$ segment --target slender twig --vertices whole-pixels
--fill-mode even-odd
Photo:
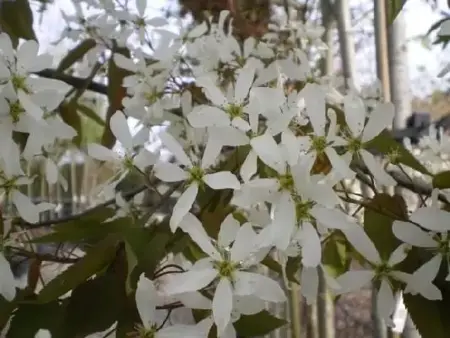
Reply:
[[[43,261],[58,263],[67,264],[72,264],[77,262],[80,258],[59,257],[51,254],[41,254],[20,249],[14,248],[14,254],[20,256],[28,258],[34,258]]]
[[[68,216],[40,222],[35,224],[26,222],[22,219],[17,219],[12,222],[17,225],[23,226],[30,229],[57,224],[79,219],[80,218],[97,211],[101,209],[110,205],[115,204],[116,200],[115,198],[111,198],[103,203],[97,205],[81,213],[77,214],[70,215]],[[124,199],[130,199],[148,188],[144,185],[143,185],[128,192],[124,194]]]

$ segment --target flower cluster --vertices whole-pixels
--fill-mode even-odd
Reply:
[[[169,226],[173,233],[186,233],[197,250],[195,257],[176,257],[191,264],[181,273],[174,273],[157,289],[158,273],[153,281],[142,274],[137,284],[136,303],[142,322],[136,332],[139,337],[206,337],[214,325],[219,337],[236,337],[235,323],[241,316],[260,313],[268,302],[285,302],[286,297],[280,284],[260,272],[264,259],[274,254],[278,255],[283,278],[288,279],[287,266],[293,259],[298,259],[302,295],[311,303],[317,298],[319,271],[323,271],[329,288],[336,294],[351,292],[373,283],[378,289],[378,307],[385,322],[392,326],[396,292],[401,291],[433,300],[442,299],[441,291],[433,284],[443,262],[449,264],[450,248],[447,233],[450,229],[450,215],[439,207],[436,189],[432,206],[422,206],[404,219],[397,219],[391,228],[400,243],[389,255],[382,254],[357,219],[345,211],[346,196],[339,189],[344,180],[354,179],[363,166],[377,189],[394,187],[398,183],[386,170],[389,158],[373,151],[371,144],[394,120],[394,106],[372,98],[365,100],[355,89],[341,94],[323,78],[314,75],[306,53],[294,44],[297,38],[318,40],[319,32],[315,27],[286,27],[293,34],[291,44],[279,44],[278,35],[286,32],[273,30],[259,39],[251,38],[239,42],[234,35],[230,12],[222,11],[217,21],[211,19],[189,30],[182,28],[176,33],[169,29],[167,19],[146,15],[147,0],[135,0],[136,13],[120,7],[113,1],[85,0],[95,14],[88,21],[81,6],[76,2],[76,16],[65,16],[70,28],[66,32],[71,39],[94,38],[96,45],[85,58],[96,61],[107,50],[112,50],[111,60],[129,74],[121,82],[127,94],[121,103],[123,108],[108,116],[108,126],[122,148],[118,152],[96,143],[87,144],[86,151],[91,158],[114,164],[115,173],[101,188],[114,194],[118,184],[131,172],[177,187],[182,191],[170,215]],[[54,156],[54,147],[76,136],[76,131],[59,117],[58,108],[73,95],[69,87],[57,80],[44,80],[33,74],[51,66],[51,57],[38,53],[38,43],[26,40],[15,50],[7,34],[0,36],[0,188],[5,197],[12,200],[21,218],[29,223],[39,223],[39,212],[55,207],[47,203],[34,205],[19,187],[34,180],[23,171],[24,163],[38,156],[44,158],[46,178],[50,184],[62,182]],[[330,274],[323,262],[324,245],[338,233],[361,259],[360,269],[351,269],[338,276]],[[195,324],[168,324],[158,309],[170,300],[191,309],[204,309],[207,314]],[[8,301],[15,298],[14,282],[7,261],[0,254],[0,292]],[[162,146],[174,156],[170,161],[161,158],[160,153],[148,148],[150,128],[168,121],[170,125],[158,135]],[[424,248],[434,256],[414,271],[405,271],[402,267],[413,247]],[[219,230],[214,235],[203,212],[210,207],[203,200],[217,198],[222,201]],[[120,207],[115,219],[123,217],[132,211],[129,201],[118,195],[116,204]],[[140,130],[134,134],[127,123],[128,116],[139,120]],[[22,150],[12,137],[17,133],[28,135]],[[115,45],[128,48],[130,55],[116,53]]]

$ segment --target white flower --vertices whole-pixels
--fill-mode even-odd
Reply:
[[[358,97],[354,95],[346,95],[344,99],[344,111],[348,128],[348,134],[346,138],[346,146],[348,150],[345,156],[349,163],[353,155],[360,156],[374,177],[377,182],[385,186],[392,186],[396,185],[396,181],[388,174],[377,159],[368,151],[364,149],[365,144],[373,139],[381,133],[386,128],[392,125],[395,111],[394,107],[392,103],[379,103],[370,114],[366,123],[366,118],[367,114],[365,106],[362,100]]]
[[[10,176],[5,173],[0,175],[0,188],[7,197],[11,199],[19,214],[26,222],[33,223],[39,223],[39,216],[41,212],[49,210],[55,208],[55,205],[46,202],[37,204],[33,204],[29,197],[23,194],[20,190],[20,186],[29,184],[33,181],[27,177],[23,176]]]
[[[413,223],[401,221],[394,221],[392,230],[395,236],[403,242],[420,248],[424,248],[434,253],[434,256],[423,267],[419,268],[419,273],[426,271],[423,276],[428,281],[432,282],[436,278],[443,261],[447,264],[447,275],[446,280],[450,282],[450,258],[448,253],[450,249],[450,243],[447,230],[449,227],[448,223],[450,219],[450,214],[440,209],[437,201],[438,191],[436,188],[432,195],[432,205],[428,207],[423,207],[418,209],[410,215],[410,220],[418,224],[424,228],[433,231],[429,233]],[[413,276],[418,276],[417,273]]]
[[[325,157],[329,160],[333,168],[340,174],[342,179],[352,179],[355,174],[349,167],[349,160],[338,155],[334,147],[344,145],[345,141],[336,134],[338,130],[336,113],[330,109],[326,110],[326,100],[324,88],[316,84],[307,84],[301,93],[305,100],[306,113],[315,132],[307,136],[299,137],[294,140],[291,136],[289,141],[286,139],[284,143],[289,153],[295,153],[299,148],[304,151],[308,157],[312,160]],[[327,122],[325,112],[327,112],[329,123],[327,132],[325,131]]]
[[[394,326],[391,316],[394,310],[395,304],[395,298],[390,283],[391,278],[417,288],[412,290],[427,298],[430,292],[440,292],[431,282],[426,284],[418,285],[417,283],[411,284],[412,276],[396,269],[396,266],[400,263],[407,257],[408,245],[404,244],[400,245],[397,249],[392,252],[388,260],[383,260],[371,240],[364,231],[362,227],[354,226],[343,230],[344,234],[348,240],[359,253],[366,259],[370,266],[370,269],[348,271],[341,275],[336,280],[340,287],[339,293],[344,293],[356,291],[367,285],[372,281],[380,283],[378,294],[378,311],[388,326]]]
[[[136,168],[142,172],[149,166],[154,164],[158,158],[157,154],[152,153],[142,147],[139,151],[134,150],[142,145],[141,138],[132,136],[125,116],[122,112],[118,111],[110,118],[110,127],[113,134],[123,147],[125,151],[123,155],[96,143],[88,144],[88,155],[101,161],[109,161],[115,163],[121,167],[121,169],[116,175],[117,178],[112,182],[116,184],[123,179],[128,172],[136,167]]]
[[[281,288],[276,282],[265,276],[255,273],[246,271],[249,267],[253,266],[263,259],[268,251],[257,251],[254,246],[256,234],[249,223],[239,227],[235,220],[228,218],[222,223],[219,238],[218,247],[215,247],[206,233],[202,225],[192,214],[188,214],[183,220],[182,229],[187,232],[200,248],[209,256],[197,261],[191,269],[185,273],[177,274],[165,289],[168,294],[177,294],[201,290],[212,282],[216,285],[212,305],[214,321],[217,327],[219,335],[223,333],[230,323],[234,296],[248,296],[252,295],[265,301],[278,302],[285,302],[285,295]],[[234,243],[230,247],[234,236]]]
[[[11,302],[15,298],[16,294],[16,287],[17,283],[15,279],[11,269],[10,264],[6,259],[1,250],[0,253],[0,293],[7,301]]]
[[[159,136],[162,142],[175,157],[185,168],[183,169],[179,166],[169,162],[158,162],[154,167],[154,172],[155,176],[165,182],[175,182],[186,181],[186,188],[178,200],[174,207],[170,222],[171,230],[175,231],[183,218],[189,211],[195,201],[199,188],[202,188],[204,184],[215,190],[228,189],[240,189],[240,184],[235,175],[228,171],[221,171],[210,174],[210,167],[214,165],[216,153],[215,150],[212,158],[207,146],[202,159],[201,164],[198,165],[193,162],[173,136],[165,132],[160,132]]]
[[[254,79],[255,71],[254,67],[250,65],[239,70],[238,76],[234,88],[234,93],[229,93],[226,97],[221,90],[216,86],[211,78],[205,76],[197,79],[197,84],[202,87],[206,96],[211,102],[213,106],[205,105],[201,106],[191,112],[188,116],[189,123],[195,128],[210,127],[214,126],[219,127],[225,127],[231,125],[244,131],[250,130],[250,126],[246,119],[247,107],[246,100]]]
[[[177,338],[181,337],[196,338],[207,338],[207,336],[197,327],[193,325],[176,325],[160,327],[162,323],[158,323],[156,304],[158,297],[156,289],[152,281],[147,278],[142,274],[139,279],[135,296],[137,308],[143,324],[143,327],[138,329],[140,333],[148,335],[157,338]]]

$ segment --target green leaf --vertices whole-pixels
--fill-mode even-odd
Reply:
[[[137,260],[140,269],[146,273],[149,278],[152,278],[155,269],[159,262],[166,256],[167,252],[166,248],[173,235],[170,230],[159,226],[156,229],[140,228],[129,229],[124,236],[126,244],[127,244]],[[135,275],[130,282],[132,287],[135,288],[138,276]]]
[[[56,70],[56,71],[61,73],[82,59],[86,53],[96,46],[96,40],[89,38],[80,42],[76,47],[69,51],[65,57],[61,60]]]
[[[284,320],[271,315],[268,311],[265,310],[255,315],[242,315],[238,321],[233,324],[238,334],[242,336],[247,337],[264,336],[277,329],[287,324],[288,323]]]
[[[407,0],[388,0],[386,1],[387,7],[387,22],[389,25],[393,23],[395,19],[402,9],[405,4]]]
[[[136,288],[136,283],[138,278],[136,275],[133,279],[132,275],[133,273],[138,264],[138,260],[133,250],[128,242],[125,242],[125,250],[127,262],[127,269],[128,267],[126,282],[126,293],[129,294]]]
[[[434,188],[443,189],[445,189],[450,188],[450,171],[444,171],[437,174],[433,177],[432,184]]]
[[[11,302],[9,302],[2,296],[0,296],[0,328],[2,328],[6,326],[12,313],[15,309],[17,305],[15,300]]]
[[[104,207],[79,217],[78,219],[58,224],[53,227],[53,232],[31,240],[30,243],[50,243],[73,242],[77,242],[99,238],[105,238],[107,234],[119,231],[128,226],[127,218],[121,218],[106,223],[102,223],[115,214],[114,210],[110,208]]]
[[[86,255],[82,257],[79,261],[71,266],[49,282],[40,292],[38,296],[38,301],[42,303],[50,302],[63,295],[85,281],[90,277],[97,273],[105,267],[114,259],[118,242],[118,236],[113,235],[107,237],[96,246],[87,250]]]
[[[52,337],[59,337],[61,336],[60,332],[64,319],[66,303],[58,301],[53,301],[45,304],[29,303],[21,304],[15,312],[13,317],[6,337],[11,338],[34,338],[39,329],[45,329],[50,331]]]
[[[392,136],[389,131],[385,130],[375,138],[366,144],[367,148],[373,149],[385,155],[386,155],[392,152],[396,152],[398,156],[396,158],[398,162],[410,167],[426,175],[431,175],[431,173],[417,160],[415,156],[410,153],[404,146],[395,140]]]
[[[6,32],[10,37],[14,46],[17,46],[19,38],[27,40],[37,40],[33,28],[33,14],[28,0],[16,0],[12,1],[0,1],[0,26],[3,32]]]
[[[104,120],[92,109],[85,105],[78,103],[77,106],[77,110],[84,116],[95,122],[99,125],[103,127],[107,126],[106,125]]]
[[[410,294],[403,294],[404,302],[410,316],[420,334],[421,338],[447,338],[450,331],[450,322],[448,319],[448,310],[450,306],[450,301],[449,296],[443,293],[443,300],[433,301],[426,299],[419,295],[414,296]]]
[[[97,332],[106,330],[114,324],[117,320],[121,311],[124,299],[123,291],[115,275],[110,273],[105,274],[85,282],[77,286],[72,292],[67,306],[66,319],[64,325],[64,337],[71,338],[88,335]]]
[[[108,62],[108,69],[107,76],[108,80],[107,95],[109,104],[106,116],[106,125],[102,137],[101,144],[109,148],[113,147],[116,141],[116,139],[109,127],[109,120],[116,111],[122,109],[122,101],[126,94],[126,89],[122,86],[123,80],[126,76],[130,75],[130,72],[119,67],[118,67],[114,61],[114,53],[122,54],[126,57],[130,58],[130,53],[128,49],[115,46],[113,49],[113,53]]]
[[[70,102],[68,103],[64,103],[60,105],[59,110],[60,115],[64,122],[76,130],[77,134],[78,135],[74,137],[73,141],[75,145],[80,146],[83,135],[82,124],[80,116],[77,111],[76,102]]]
[[[348,270],[351,261],[349,256],[347,254],[347,246],[345,240],[342,234],[335,232],[326,242],[323,248],[323,254],[322,263],[323,265],[331,276],[336,277],[342,274]]]
[[[404,221],[408,219],[408,214],[406,204],[403,198],[398,195],[391,196],[383,193],[384,194],[378,194],[369,202],[364,211],[364,228],[367,234],[373,242],[383,259],[388,259],[390,255],[397,247],[401,243],[394,235],[392,231],[392,225],[394,220],[402,220]]]

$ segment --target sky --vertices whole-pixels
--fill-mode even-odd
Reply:
[[[442,50],[441,47],[435,47],[430,50],[424,47],[422,42],[418,41],[417,37],[426,33],[430,26],[442,16],[438,12],[434,12],[425,0],[408,0],[404,10],[405,14],[409,56],[409,70],[413,93],[417,96],[427,96],[433,89],[450,87],[450,81],[446,79],[437,79],[437,75],[447,62],[450,62],[450,56],[449,49]],[[64,26],[64,22],[60,14],[61,10],[70,12],[72,8],[71,0],[54,0],[54,3],[44,15],[41,22],[39,16],[35,16],[35,29],[43,50],[47,50],[51,47],[50,43],[57,40]],[[358,77],[367,81],[373,81],[375,77],[375,55],[373,39],[368,38],[365,44],[358,52],[356,58]],[[167,0],[148,0],[151,11],[157,15],[160,8],[167,4]],[[370,30],[371,23],[370,18],[362,21],[354,27],[355,34]],[[371,0],[350,0],[350,4],[370,8]],[[447,5],[447,0],[437,0],[438,9],[450,12]],[[31,2],[36,5],[33,10],[38,8],[36,2]],[[59,48],[58,53],[65,52]]]

